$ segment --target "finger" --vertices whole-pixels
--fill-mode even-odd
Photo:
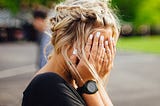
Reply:
[[[91,55],[94,60],[97,54],[98,44],[100,33],[101,32],[97,32],[96,35],[95,37],[94,35],[94,40],[92,45],[91,54]]]
[[[111,56],[112,58],[110,47],[109,49],[109,45],[108,41],[105,41],[105,45],[106,53],[108,59],[108,63],[112,62],[111,61]]]
[[[108,72],[108,66],[107,68],[108,64],[108,59],[106,53],[105,54],[104,59],[102,65],[101,70],[99,74],[102,79]]]
[[[107,41],[105,47],[106,45],[106,50],[108,51],[106,51],[108,59],[108,65],[107,66],[108,70],[112,70],[111,69],[113,66],[113,54],[112,56],[111,51],[107,45]]]
[[[105,48],[103,47],[101,51],[101,52],[100,56],[95,60],[97,61],[96,64],[97,67],[96,68],[98,73],[101,71],[102,65],[104,59],[105,53]]]
[[[104,62],[105,54],[105,48],[103,46],[102,52],[99,63],[100,66],[102,66],[103,60]]]
[[[113,49],[112,60],[114,60],[116,52],[116,44],[114,38],[113,39]]]
[[[96,57],[96,61],[98,59],[99,61],[100,57],[103,57],[101,56],[103,51],[104,45],[104,36],[101,36],[100,38],[100,42],[98,48],[97,54]]]
[[[113,46],[114,56],[116,52],[116,44],[114,38],[113,39]]]
[[[104,47],[104,37],[105,36],[101,35],[99,45],[99,47]]]
[[[111,51],[111,55],[112,54],[114,53],[113,44],[113,40],[111,36],[108,41],[108,44]]]
[[[86,57],[89,58],[89,56],[92,44],[93,36],[93,34],[90,34],[89,38],[88,36],[88,40],[85,47]]]

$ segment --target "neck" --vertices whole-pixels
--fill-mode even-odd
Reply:
[[[37,74],[48,72],[53,72],[57,74],[63,78],[63,79],[69,83],[72,83],[71,77],[68,71],[67,70],[66,65],[64,61],[64,57],[63,59],[62,55],[58,55],[55,53],[54,52],[51,58],[47,63]]]

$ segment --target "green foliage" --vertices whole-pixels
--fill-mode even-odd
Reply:
[[[9,9],[10,10],[15,13],[16,12],[17,12],[20,7],[20,0],[0,0],[0,7]]]
[[[139,4],[140,4],[142,0],[112,0],[112,4],[115,6],[117,6],[117,7],[120,11],[121,16],[123,20],[128,21],[133,21],[135,17],[135,14],[137,10],[136,9],[138,5]]]
[[[160,5],[160,0],[112,0],[112,4],[117,6],[120,10],[121,18],[126,22],[132,22],[136,29],[137,28],[142,25],[147,25],[152,27],[159,26],[160,24],[160,8],[159,3]]]
[[[153,0],[155,1],[151,0],[144,0],[137,8],[135,20],[136,24],[141,25],[141,24],[154,25],[160,25],[160,20],[159,22],[160,18],[160,8],[159,3],[160,5],[160,0]]]
[[[11,12],[15,13],[19,11],[22,4],[25,5],[26,5],[30,8],[33,4],[38,4],[46,6],[52,3],[57,3],[61,1],[64,1],[62,0],[0,0],[0,7],[2,8],[6,8],[10,10]]]
[[[160,5],[160,0],[112,0],[111,2],[113,6],[118,8],[121,15],[120,17],[125,21],[128,22],[132,22],[137,26],[145,24],[148,25],[152,25],[152,26],[156,25],[160,25],[160,8],[159,3]],[[21,8],[22,5],[28,6],[30,9],[34,4],[38,4],[46,6],[51,5],[53,3],[57,3],[64,0],[0,0],[0,7],[2,8],[6,8],[10,10],[10,11],[14,13],[18,12]]]

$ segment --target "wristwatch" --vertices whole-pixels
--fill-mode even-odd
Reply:
[[[96,82],[92,80],[88,80],[82,87],[77,88],[78,93],[81,95],[84,93],[89,94],[93,94],[97,92],[98,90],[98,88]]]

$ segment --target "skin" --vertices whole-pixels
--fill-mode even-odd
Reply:
[[[98,29],[90,35],[86,44],[85,50],[87,58],[91,64],[92,64],[96,67],[97,71],[97,72],[102,79],[106,77],[109,73],[112,67],[115,53],[115,44],[113,39],[112,38],[112,29],[110,28],[106,28],[108,29]],[[79,62],[76,66],[76,62],[75,64],[77,58],[75,54],[72,54],[73,50],[73,48],[68,51],[68,54],[72,62],[76,67],[83,79],[83,81],[75,78],[73,73],[71,73],[72,77],[71,77],[69,72],[65,70],[67,69],[67,68],[64,60],[62,55],[61,54],[57,54],[54,52],[53,51],[52,57],[44,67],[36,73],[36,75],[39,74],[47,72],[52,72],[56,73],[69,83],[73,85],[73,80],[75,80],[78,87],[84,86],[83,85],[84,83],[89,80],[95,80],[91,74],[85,66],[83,60],[84,62],[83,58],[79,60]],[[98,86],[98,91],[94,94],[84,94],[82,95],[87,105],[88,106],[112,106],[112,103],[108,95],[103,92],[104,87],[99,87],[99,84]],[[76,79],[71,79],[74,78]]]
[[[85,48],[86,55],[90,63],[94,65],[95,66],[98,73],[101,79],[105,79],[106,77],[109,73],[113,65],[113,62],[116,51],[115,44],[115,42],[112,35],[112,31],[111,27],[107,27],[109,28],[102,28],[94,29],[96,30],[92,32],[94,33],[90,35],[88,39],[88,41]],[[92,74],[88,72],[90,71],[83,71],[85,70],[89,70],[83,65],[84,61],[82,58],[77,66],[76,66],[79,71],[79,72],[83,78],[84,82],[78,82],[81,80],[77,79],[77,83],[81,86],[87,81],[94,78],[90,75]],[[72,63],[76,65],[76,55],[72,54],[70,57],[70,58],[72,61]],[[100,35],[97,35],[97,32],[100,32]],[[75,74],[71,75],[74,76],[74,75]]]
[[[97,35],[97,32],[96,32],[88,38],[88,42],[87,42],[85,50],[86,50],[86,55],[87,55],[90,62],[95,65],[99,74],[99,75],[102,79],[106,77],[111,69],[113,64],[113,60],[115,55],[116,50],[115,49],[115,44],[113,39],[112,38],[112,32],[111,28],[107,28],[106,30],[102,29],[98,29],[96,30],[101,32],[100,36]],[[111,106],[113,105],[107,93],[105,95],[102,89],[106,89],[103,87],[103,88],[99,88],[98,92],[95,92],[97,93],[91,95],[85,94],[83,94],[83,97],[86,102],[88,106]],[[87,71],[86,72],[87,68],[83,65],[83,60],[82,58],[77,66],[77,70],[78,69],[80,73],[83,78],[84,81],[78,80],[81,82],[77,82],[77,83],[79,87],[83,86],[83,84],[87,81],[91,79],[94,80],[94,79],[91,74]],[[72,60],[74,63],[75,57],[72,56]],[[103,59],[101,58],[102,56],[103,58]],[[104,59],[105,61],[102,60]],[[105,51],[106,49],[106,53]],[[88,51],[89,50],[91,51]],[[91,58],[92,57],[94,58]]]
[[[33,21],[33,24],[36,30],[40,31],[38,32],[43,32],[47,26],[46,21],[45,23],[45,19],[41,18],[37,18],[39,17],[35,18]]]

